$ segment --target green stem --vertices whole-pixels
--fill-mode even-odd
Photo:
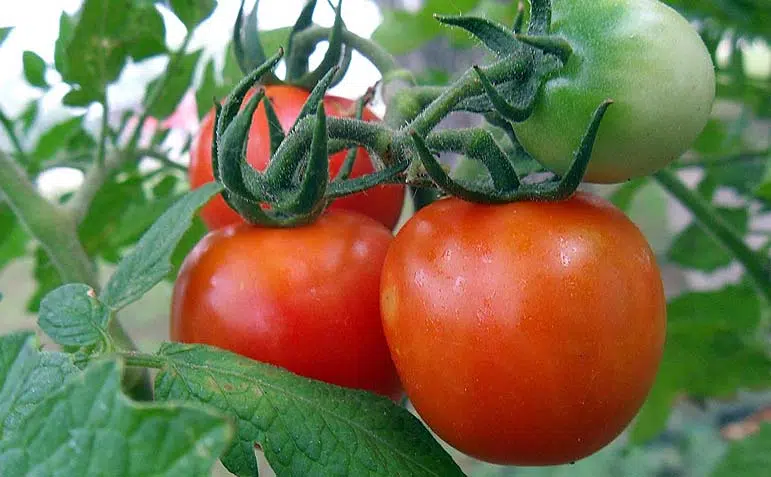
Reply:
[[[771,261],[749,248],[744,241],[741,235],[726,221],[719,214],[707,200],[690,189],[670,170],[662,170],[653,175],[656,181],[668,192],[676,198],[687,208],[691,211],[697,221],[742,264],[752,281],[766,300],[767,304],[771,304]]]
[[[4,153],[0,150],[0,193],[31,236],[38,240],[48,255],[64,282],[81,282],[98,289],[98,276],[95,268],[79,241],[76,228],[71,216],[65,210],[45,199],[37,190],[24,171]]]
[[[15,150],[19,157],[26,161],[27,156],[17,135],[13,126],[13,122],[0,110],[0,122],[5,130]]]
[[[156,160],[160,162],[166,166],[186,173],[189,169],[183,165],[173,161],[166,155],[163,152],[151,150],[136,150],[136,157],[148,157]]]
[[[101,103],[103,110],[101,125],[101,129],[97,152],[96,159],[96,163],[104,166],[106,153],[106,143],[109,133],[109,107],[106,94],[102,99]]]
[[[162,369],[166,365],[166,360],[156,355],[137,352],[125,352],[123,353],[116,353],[117,356],[124,360],[127,366],[134,367],[138,367],[158,369]]]
[[[710,156],[705,156],[696,158],[677,161],[673,164],[673,167],[682,168],[697,166],[708,167],[733,167],[737,161],[756,162],[766,161],[771,155],[771,149],[760,151],[749,151],[727,156],[722,155]]]
[[[371,40],[366,38],[361,37],[347,30],[343,29],[342,36],[343,43],[353,48],[372,63],[379,71],[383,76],[392,72],[403,69],[397,62],[394,57],[379,45]],[[317,26],[313,26],[297,34],[294,39],[295,44],[312,45],[319,43],[328,39],[332,29]]]

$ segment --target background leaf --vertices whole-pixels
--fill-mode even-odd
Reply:
[[[3,44],[13,29],[13,27],[4,27],[0,28],[0,47]]]
[[[141,239],[134,250],[122,260],[117,269],[108,282],[100,297],[101,301],[114,310],[118,310],[139,298],[168,274],[172,267],[170,260],[176,247],[190,226],[194,213],[222,188],[218,183],[210,183],[187,194],[164,213]]]
[[[742,284],[742,286],[730,286],[715,292],[694,292],[683,295],[671,301],[667,308],[668,319],[667,342],[662,363],[654,386],[632,430],[632,436],[635,441],[641,442],[651,438],[662,430],[676,397],[682,394],[695,397],[729,397],[741,389],[756,389],[771,385],[771,361],[756,333],[761,315],[761,303],[753,288]]]
[[[203,402],[214,406],[236,418],[238,423],[237,439],[222,457],[224,465],[238,475],[254,475],[257,469],[253,449],[254,442],[259,442],[269,462],[278,475],[315,475],[450,476],[463,475],[458,467],[414,416],[386,398],[361,391],[347,389],[300,377],[278,368],[210,347],[170,343],[162,346],[160,353],[168,362],[156,378],[156,394],[159,399]]]
[[[25,51],[23,54],[23,69],[25,78],[30,85],[41,88],[47,88],[48,86],[45,77],[47,66],[44,60],[37,54],[31,51]]]
[[[165,118],[171,115],[174,111],[191,85],[196,66],[202,54],[202,49],[185,55],[175,64],[175,68],[171,70],[162,85],[160,93],[156,94],[155,91],[159,86],[160,79],[154,80],[148,85],[147,92],[145,99],[145,105],[148,109],[149,115],[159,118]],[[150,104],[150,98],[155,100]]]
[[[712,477],[765,477],[771,467],[771,455],[768,451],[771,447],[771,424],[766,424],[761,427],[759,432],[748,438],[735,443],[730,448],[727,455],[712,475]]]
[[[194,28],[211,15],[214,10],[215,4],[215,0],[169,0],[171,9],[188,29]]]

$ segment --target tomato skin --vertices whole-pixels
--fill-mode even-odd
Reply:
[[[345,211],[330,211],[311,225],[290,229],[261,228],[242,224],[231,225],[208,233],[186,258],[174,287],[171,314],[171,338],[176,341],[213,345],[261,361],[283,367],[297,374],[343,386],[368,390],[392,397],[400,395],[401,387],[383,334],[379,311],[379,285],[381,266],[393,235],[383,225],[361,214]]]
[[[533,115],[525,122],[513,124],[516,134],[525,149],[545,166],[558,173],[566,172],[596,109],[607,98],[615,100],[602,121],[585,180],[598,183],[615,183],[646,175],[661,169],[688,149],[707,123],[715,93],[715,74],[710,55],[695,29],[672,8],[656,0],[553,0],[552,33],[567,39],[575,51],[563,69],[552,76],[540,91]]]
[[[381,284],[381,311],[387,340],[405,389],[420,416],[442,438],[462,452],[498,464],[548,465],[572,462],[593,453],[614,439],[637,413],[651,386],[661,358],[665,338],[666,306],[660,274],[653,254],[643,235],[618,209],[596,196],[578,192],[567,201],[547,203],[521,202],[496,206],[473,204],[454,199],[442,199],[421,210],[401,228],[387,254]]]
[[[358,194],[337,199],[330,205],[330,209],[343,209],[357,211],[376,219],[390,229],[395,226],[401,214],[404,198],[404,187],[400,185],[381,185]],[[214,181],[211,157],[214,123],[214,112],[212,109],[204,118],[191,151],[191,161],[188,174],[192,189]],[[270,99],[284,131],[288,131],[299,114],[310,93],[297,87],[282,85],[265,86],[266,96]],[[271,159],[270,149],[269,128],[264,107],[261,103],[254,114],[247,147],[247,162],[259,170],[264,170]],[[222,196],[218,195],[202,208],[201,217],[208,228],[212,230],[231,224],[243,222],[242,218],[226,204]],[[356,117],[356,102],[349,99],[328,95],[323,99],[327,115],[335,117]],[[374,171],[370,156],[364,149],[360,148],[350,177],[357,177]],[[330,174],[334,177],[344,162],[347,151],[343,151],[330,156]],[[363,119],[367,121],[378,121],[378,117],[368,109],[364,108]],[[251,97],[251,91],[246,98]]]

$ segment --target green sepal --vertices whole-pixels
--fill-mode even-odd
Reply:
[[[516,15],[512,24],[512,31],[515,33],[520,33],[524,25],[525,11],[524,5],[521,0],[518,3]]]
[[[568,41],[560,37],[545,35],[527,35],[517,34],[516,37],[519,41],[538,49],[544,53],[554,55],[564,64],[566,63],[573,52],[573,49]]]
[[[359,147],[355,146],[350,148],[347,153],[343,163],[335,176],[335,180],[345,180],[349,178],[355,163]],[[365,95],[356,102],[356,119],[361,120],[363,119],[363,113],[366,106],[372,99],[375,93],[373,88],[369,88]]]
[[[330,32],[328,40],[328,49],[319,66],[311,72],[304,75],[296,81],[295,85],[308,89],[314,88],[330,71],[339,68],[343,52],[343,24],[341,12],[342,0],[339,0],[337,8],[335,10],[335,20]]]
[[[294,176],[296,169],[300,162],[295,154],[289,154],[285,153],[284,148],[280,146],[279,147],[265,171],[264,174],[265,181],[272,187],[283,189],[289,187]],[[293,125],[290,129],[290,133],[296,129],[301,121],[305,120],[308,116],[316,114],[318,106],[323,103],[323,99],[328,89],[337,69],[333,68],[320,80],[312,90],[310,95],[304,104]]]
[[[292,83],[307,73],[309,68],[308,60],[315,48],[316,44],[306,45],[296,45],[296,35],[313,25],[312,18],[318,0],[309,0],[306,4],[291,31],[287,45],[286,70],[286,81]]]
[[[440,162],[435,158],[433,154],[429,149],[424,140],[418,133],[413,131],[411,134],[418,156],[422,163],[427,173],[436,184],[440,190],[467,201],[486,203],[495,202],[494,197],[495,191],[479,191],[468,188],[453,180]]]
[[[219,124],[222,113],[222,107],[215,97],[213,100],[215,114],[214,119],[214,136],[211,147],[212,166],[213,174],[215,181],[221,183],[221,177],[219,171],[219,144],[221,137],[217,125]]]
[[[515,106],[509,103],[495,88],[483,71],[478,66],[474,66],[473,68],[479,79],[493,107],[497,113],[508,121],[519,122],[526,120],[532,114],[535,104],[535,95],[530,95],[531,100],[524,106]]]
[[[305,102],[291,129],[293,129],[306,117],[316,114],[316,109],[326,94],[337,72],[337,68],[332,68],[315,84],[308,98]]]
[[[527,31],[529,35],[541,35],[546,34],[549,32],[551,21],[551,0],[530,0],[530,19]]]
[[[228,96],[223,107],[222,112],[215,126],[215,130],[219,138],[236,116],[247,93],[254,85],[262,80],[266,74],[273,70],[283,56],[284,52],[281,48],[276,54],[251,72],[242,79]]]
[[[260,65],[264,64],[268,60],[263,47],[258,27],[258,8],[259,0],[255,0],[253,7],[248,17],[244,18],[243,11],[245,0],[242,0],[240,5],[233,32],[233,45],[236,58],[240,68],[244,74],[248,74]],[[264,75],[263,82],[266,84],[277,84],[281,82],[271,70]]]
[[[520,184],[515,168],[493,138],[489,132],[479,128],[456,130],[445,130],[429,135],[426,140],[427,146],[432,150],[446,151],[464,154],[472,159],[480,161],[489,172],[497,191],[508,191],[515,190]]]
[[[455,16],[433,15],[437,20],[444,24],[458,27],[467,31],[480,40],[483,44],[500,58],[504,58],[512,55],[521,50],[522,46],[513,33],[509,29],[502,25],[484,18],[469,16]]]
[[[352,59],[354,48],[348,46],[344,44],[342,47],[343,51],[342,58],[339,63],[336,74],[333,78],[331,83],[330,88],[335,86],[339,84],[344,78],[350,66]]]
[[[340,180],[337,179],[329,184],[325,198],[329,200],[359,192],[369,189],[383,182],[395,179],[400,174],[406,170],[411,161],[402,161],[378,171],[352,179]]]
[[[321,205],[329,182],[329,160],[327,150],[328,137],[326,115],[323,104],[321,101],[317,107],[314,130],[309,154],[309,158],[300,187],[295,200],[293,211],[300,214],[311,214]]]
[[[271,156],[276,152],[278,148],[285,138],[285,134],[282,127],[279,119],[272,104],[272,102],[268,96],[263,97],[263,104],[269,129],[269,133]]]
[[[219,166],[220,180],[227,190],[240,196],[258,201],[264,200],[263,194],[262,179],[260,173],[251,167],[246,160],[249,134],[254,113],[265,93],[262,88],[252,96],[246,105],[227,126],[221,137],[219,148],[220,159]]]

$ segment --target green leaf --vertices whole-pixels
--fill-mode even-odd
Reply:
[[[214,406],[237,418],[237,439],[223,455],[222,460],[227,468],[238,475],[255,475],[257,468],[253,449],[255,441],[260,444],[269,462],[278,475],[315,475],[388,476],[433,475],[445,477],[463,475],[457,465],[413,415],[386,398],[365,392],[343,388],[304,378],[281,369],[207,346],[168,343],[163,345],[159,354],[168,360],[156,379],[156,397],[163,400],[200,401]]]
[[[654,386],[632,430],[633,441],[640,442],[652,438],[663,428],[674,400],[680,394],[698,398],[732,396],[737,390],[746,388],[753,389],[771,385],[771,361],[757,335],[757,330],[761,315],[761,305],[754,289],[748,285],[726,287],[716,292],[690,293],[679,297],[671,301],[668,306],[667,342],[662,363]]]
[[[668,253],[668,259],[682,266],[707,272],[713,272],[720,268],[730,265],[734,259],[732,254],[726,250],[711,236],[706,232],[700,224],[692,223],[676,238]],[[744,208],[719,208],[718,210],[723,218],[734,226],[741,233],[746,233],[749,216],[748,209]]]
[[[232,427],[222,417],[202,408],[185,405],[141,405],[131,401],[120,392],[121,367],[115,362],[99,362],[88,367],[85,372],[71,378],[59,392],[51,395],[24,418],[14,434],[0,442],[0,475],[14,476],[29,475],[102,476],[208,476],[213,463],[232,437]]]
[[[64,148],[68,141],[72,139],[77,133],[83,130],[83,116],[76,116],[55,125],[41,135],[33,152],[35,159],[39,162],[52,158],[57,152]]]
[[[15,259],[26,254],[26,245],[28,241],[28,236],[18,224],[16,217],[8,205],[4,203],[0,203],[0,270]]]
[[[169,0],[170,5],[172,10],[176,15],[188,29],[193,29],[211,15],[215,7],[215,0]]]
[[[68,355],[52,352],[42,352],[35,336],[30,332],[17,332],[0,338],[0,440],[5,439],[19,428],[24,418],[34,410],[36,406],[48,396],[62,387],[66,377],[79,372]]]
[[[767,160],[766,171],[762,183],[758,186],[755,192],[756,196],[767,201],[771,202],[771,156]]]
[[[47,294],[41,302],[38,323],[42,330],[58,344],[66,346],[86,346],[95,344],[106,337],[106,329],[111,313],[97,298],[94,289],[84,284],[66,284]]]
[[[148,85],[147,92],[144,103],[147,108],[150,115],[159,118],[166,118],[172,114],[192,84],[195,68],[201,56],[203,49],[184,55],[167,74],[164,82],[162,78],[154,80]],[[156,94],[155,91],[158,88],[161,81],[163,81],[160,93]],[[150,98],[154,98],[154,102],[148,105]]]
[[[480,4],[480,0],[456,0],[449,2],[442,0],[427,0],[421,9],[413,13],[402,10],[390,9],[383,9],[383,21],[373,34],[372,39],[381,45],[391,54],[400,55],[408,53],[443,34],[449,34],[450,29],[441,25],[432,15],[441,14],[458,15],[468,13]],[[516,9],[516,5],[512,8]]]
[[[39,104],[37,100],[31,100],[24,109],[15,120],[22,125],[22,131],[27,134],[34,123],[38,116],[39,108]]]
[[[107,86],[118,78],[128,59],[132,58],[137,61],[166,52],[164,23],[160,14],[151,2],[140,2],[105,0],[86,0],[75,23],[72,18],[62,15],[59,26],[64,26],[57,42],[56,66],[65,82],[78,86],[85,91],[93,91],[95,96],[100,98],[105,95]]]
[[[134,250],[123,259],[105,287],[100,297],[101,301],[113,310],[120,309],[139,298],[167,275],[172,267],[170,260],[175,248],[190,226],[195,212],[217,193],[221,191],[221,186],[216,183],[210,183],[187,194],[164,213],[141,239]]]
[[[40,88],[48,88],[48,84],[45,79],[45,75],[47,66],[44,60],[38,55],[31,51],[24,51],[23,56],[23,68],[26,81],[31,85]]]
[[[55,58],[54,65],[57,71],[64,77],[67,73],[69,68],[69,64],[67,56],[67,48],[72,39],[77,22],[75,16],[71,16],[64,12],[61,13],[59,21],[59,35],[55,43],[54,60]]]
[[[62,102],[65,106],[76,107],[85,107],[92,103],[100,101],[101,98],[99,92],[91,89],[80,89],[76,87],[64,95]]]
[[[0,28],[0,46],[3,46],[2,45],[9,35],[13,29],[13,27],[4,27]]]
[[[714,471],[712,477],[766,477],[771,467],[771,454],[769,450],[771,446],[771,423],[762,425],[759,432],[745,439],[734,443],[723,460]]]
[[[134,172],[124,177],[119,177],[100,188],[91,203],[88,212],[78,228],[78,236],[84,248],[89,256],[103,258],[109,262],[116,263],[120,260],[120,248],[126,244],[121,244],[116,239],[117,230],[125,226],[130,226],[125,215],[132,207],[140,207],[147,203],[147,199],[143,179],[138,173]]]
[[[637,194],[644,185],[648,182],[647,178],[642,178],[625,182],[614,191],[609,198],[612,203],[623,211],[628,212]]]

